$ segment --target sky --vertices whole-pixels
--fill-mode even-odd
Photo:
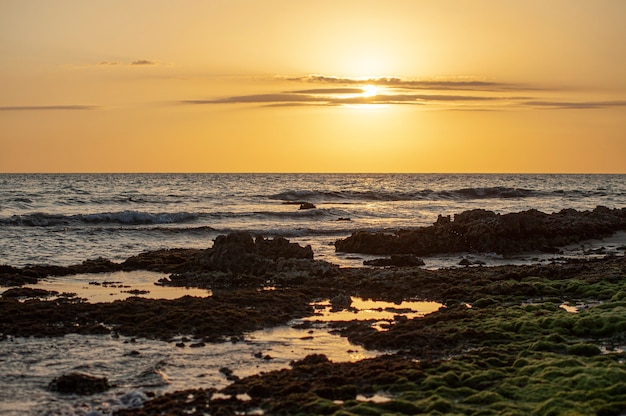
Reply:
[[[340,172],[535,173],[626,173],[626,0],[437,0],[314,0],[0,0],[0,172]]]

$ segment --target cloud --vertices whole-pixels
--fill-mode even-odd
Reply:
[[[248,103],[266,103],[289,102],[299,102],[303,103],[320,101],[320,99],[312,96],[300,94],[277,93],[275,94],[263,94],[227,97],[213,100],[185,100],[181,103],[192,104],[225,104]]]
[[[363,93],[363,88],[321,88],[319,89],[314,89],[302,90],[292,91],[293,93],[312,94],[358,94]]]
[[[560,109],[595,109],[617,107],[626,107],[626,101],[597,101],[577,102],[555,101],[528,101],[523,104],[530,106],[545,108]]]
[[[518,109],[522,107],[537,109],[590,109],[626,107],[626,101],[621,100],[605,101],[575,101],[541,98],[547,91],[552,97],[556,90],[552,89],[526,88],[524,84],[502,83],[466,78],[419,80],[410,80],[393,77],[365,78],[333,77],[321,75],[309,75],[296,77],[279,77],[282,81],[321,84],[317,87],[294,90],[285,90],[271,93],[230,96],[220,98],[181,100],[178,104],[197,105],[252,104],[277,107],[315,106],[370,105],[403,105],[426,106],[441,110],[464,111],[488,111]]]
[[[321,89],[316,90],[307,90],[277,93],[273,94],[262,94],[226,97],[212,100],[185,100],[180,103],[201,105],[214,104],[263,104],[287,106],[296,105],[318,105],[333,106],[345,104],[407,104],[422,105],[426,102],[456,102],[487,101],[498,100],[496,97],[473,96],[467,95],[394,94],[361,95],[365,92],[361,89]],[[332,92],[335,95],[314,95],[311,93],[328,94]],[[347,93],[360,95],[346,97]]]
[[[156,65],[160,64],[158,62],[141,59],[140,60],[136,60],[131,62],[130,65],[133,66],[145,66]]]
[[[80,110],[94,110],[99,108],[98,106],[76,105],[45,105],[43,106],[0,106],[0,111],[47,111],[54,110],[52,111],[67,110],[73,111]]]
[[[126,62],[103,60],[94,65],[100,67],[113,67],[118,66],[116,67],[139,66],[160,66],[161,64],[160,62],[147,60],[143,59],[138,59],[133,61],[125,63]],[[94,66],[93,64],[87,66]]]
[[[521,83],[503,83],[465,77],[419,80],[405,79],[396,77],[356,78],[319,75],[308,75],[292,77],[277,77],[283,81],[305,84],[320,84],[306,88],[280,91],[273,93],[243,95],[206,99],[180,101],[179,103],[202,105],[229,104],[255,104],[263,106],[332,106],[377,104],[431,106],[439,109],[461,111],[491,111],[524,107],[538,109],[588,109],[626,107],[626,101],[621,100],[607,101],[575,101],[543,98],[548,91],[552,97],[557,90],[549,88],[537,88]]]
[[[344,77],[338,77],[319,75],[306,75],[308,76],[290,77],[285,78],[290,81],[330,84],[355,85],[373,85],[394,88],[429,90],[463,90],[486,91],[492,92],[505,91],[536,90],[536,88],[520,84],[506,83],[487,81],[465,78],[439,79],[429,80],[418,80],[404,79],[397,77],[354,78]]]

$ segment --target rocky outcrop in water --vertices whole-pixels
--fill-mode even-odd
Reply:
[[[626,230],[626,208],[616,209],[598,207],[591,211],[579,211],[568,209],[552,214],[547,214],[534,209],[517,213],[499,214],[481,209],[471,210],[455,215],[452,221],[449,216],[439,216],[438,220],[431,226],[408,230],[401,230],[395,233],[356,231],[348,238],[335,241],[336,251],[341,252],[376,254],[411,254],[422,256],[443,253],[466,252],[493,252],[501,254],[509,254],[533,251],[555,252],[555,248],[588,239],[605,237],[621,230]]]
[[[84,273],[97,273],[121,271],[144,270],[174,274],[172,281],[166,279],[163,283],[185,286],[212,287],[209,280],[214,280],[215,285],[222,287],[256,285],[265,281],[264,277],[271,275],[279,281],[302,278],[306,276],[335,274],[338,268],[330,263],[313,260],[313,252],[310,244],[304,247],[280,237],[269,239],[243,232],[217,236],[211,249],[165,249],[141,253],[130,257],[122,263],[115,263],[103,258],[87,260],[77,265],[64,266],[40,265],[19,268],[7,265],[0,265],[0,286],[19,286],[37,283],[38,279],[50,276],[63,276]],[[251,277],[249,282],[242,284],[235,281]],[[199,277],[205,273],[204,279]]]
[[[102,378],[80,373],[69,373],[56,378],[49,383],[48,388],[49,390],[64,394],[90,395],[108,390],[111,387],[108,382],[108,378],[102,377]]]
[[[410,267],[421,266],[425,265],[424,261],[418,257],[412,254],[394,254],[389,258],[384,258],[369,260],[364,261],[363,264],[367,266],[386,267],[386,266],[405,267]]]
[[[290,258],[313,259],[313,252],[310,245],[303,247],[295,243],[291,243],[286,239],[279,237],[272,239],[265,239],[258,235],[255,239],[250,233],[233,233],[231,234],[218,236],[215,240],[213,248],[207,252],[206,259],[208,264],[213,268],[224,271],[252,271],[258,266],[266,260],[276,261],[280,258]]]
[[[260,236],[254,237],[249,233],[242,232],[218,236],[212,248],[203,251],[178,268],[179,272],[171,275],[169,279],[163,279],[160,283],[164,285],[204,287],[205,288],[260,287],[269,283],[281,285],[297,282],[312,276],[326,276],[338,273],[338,267],[326,262],[313,260],[313,252],[310,245],[304,247],[280,237],[265,239]]]

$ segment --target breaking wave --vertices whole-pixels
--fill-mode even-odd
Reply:
[[[192,221],[197,218],[197,214],[184,212],[172,213],[151,213],[136,211],[122,211],[118,212],[84,214],[66,215],[58,214],[38,213],[19,215],[14,215],[7,218],[0,218],[0,225],[7,225],[39,227],[69,225],[80,223],[87,224],[99,224],[106,223],[130,225],[155,224],[165,224],[180,223]]]
[[[436,191],[429,189],[414,191],[335,191],[293,190],[267,196],[271,199],[292,202],[301,200],[312,201],[348,201],[352,200],[361,201],[400,201],[423,200],[475,199],[494,198],[520,198],[542,196],[543,192],[526,189],[505,187],[482,187],[478,188],[465,188],[454,190],[440,190]]]
[[[496,186],[494,187],[474,187],[449,190],[439,190],[425,189],[414,191],[354,191],[350,190],[342,191],[296,190],[292,190],[270,195],[266,198],[292,203],[299,201],[350,203],[352,201],[356,202],[371,201],[431,201],[493,199],[520,199],[532,197],[537,198],[581,198],[606,196],[607,192],[596,190],[583,191],[579,190],[549,190],[551,191]]]
[[[39,213],[16,215],[10,217],[0,218],[0,226],[48,227],[53,226],[87,225],[92,224],[145,225],[176,224],[194,222],[201,219],[214,220],[256,218],[270,218],[276,220],[284,219],[288,220],[326,218],[340,217],[348,214],[340,210],[330,209],[318,209],[285,211],[224,212],[204,213],[177,212],[169,213],[152,213],[137,211],[126,211],[101,213],[68,215],[44,213]]]

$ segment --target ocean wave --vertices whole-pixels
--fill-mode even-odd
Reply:
[[[334,217],[344,215],[349,215],[339,210],[331,209],[314,208],[312,209],[300,209],[292,211],[260,211],[254,212],[255,216],[278,218],[294,219],[303,218],[311,218]]]
[[[108,223],[130,225],[157,224],[167,224],[188,222],[197,219],[198,214],[185,212],[163,213],[152,213],[137,211],[122,211],[120,212],[114,212],[83,214],[66,215],[60,214],[38,213],[16,215],[6,218],[0,218],[0,225],[5,225],[39,227],[70,225],[79,223],[88,224],[97,224]]]
[[[146,225],[173,224],[193,222],[198,220],[204,222],[231,220],[239,221],[249,219],[267,218],[273,221],[307,219],[311,220],[349,216],[350,214],[341,210],[316,208],[316,209],[285,211],[222,212],[204,213],[177,212],[161,213],[153,213],[129,210],[117,212],[65,215],[61,214],[37,213],[14,215],[10,217],[0,218],[0,226],[14,226],[39,227],[85,225],[98,224],[98,225],[115,224],[131,226],[136,225]]]
[[[292,190],[266,196],[270,199],[283,201],[289,203],[298,201],[329,202],[364,201],[384,201],[443,200],[456,199],[461,200],[497,198],[521,198],[543,196],[544,192],[520,188],[500,187],[479,187],[475,188],[464,188],[453,190],[442,190],[436,191],[429,189],[414,191],[354,191],[350,190],[342,191]]]
[[[262,211],[234,212],[226,211],[203,213],[198,215],[202,219],[226,220],[233,219],[243,220],[251,218],[266,218],[275,220],[284,219],[298,219],[307,218],[311,219],[322,218],[330,218],[351,215],[343,210],[332,208],[295,209],[288,211]]]

